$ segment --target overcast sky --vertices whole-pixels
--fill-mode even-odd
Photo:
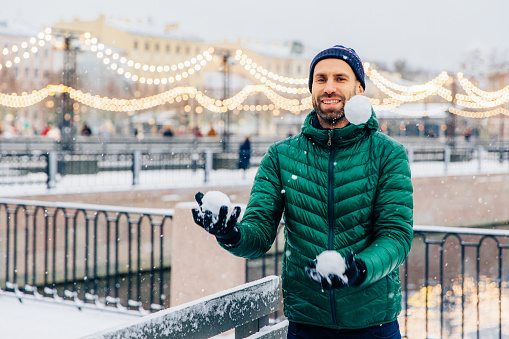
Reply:
[[[499,58],[509,59],[509,0],[361,0],[357,1],[325,0],[318,1],[302,0],[257,0],[252,2],[223,0],[146,0],[142,1],[126,0],[92,0],[82,1],[60,0],[45,1],[37,0],[10,0],[2,4],[0,19],[4,19],[8,16],[27,20],[38,26],[50,26],[60,20],[71,20],[76,17],[83,19],[95,19],[100,12],[108,16],[136,19],[150,18],[154,21],[164,23],[178,23],[183,31],[194,34],[207,40],[235,39],[239,37],[268,42],[298,40],[310,49],[317,51],[336,44],[342,44],[354,48],[364,61],[382,61],[391,66],[395,60],[405,60],[409,65],[433,71],[449,70],[457,71],[461,61],[469,51],[479,47],[487,58],[496,50]]]

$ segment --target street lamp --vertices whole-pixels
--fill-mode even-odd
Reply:
[[[214,49],[214,54],[220,55],[222,64],[221,67],[223,75],[223,102],[229,98],[230,88],[230,84],[231,66],[234,61],[232,57],[231,51],[228,49],[218,49]],[[226,110],[222,116],[223,126],[222,144],[222,148],[223,152],[229,151],[230,136],[231,112],[226,105]]]
[[[56,119],[58,122],[58,126],[61,131],[61,149],[64,151],[74,152],[74,148],[76,132],[74,117],[74,107],[68,92],[64,91],[61,95],[61,111],[60,116]],[[54,30],[53,35],[61,36],[63,39],[63,43],[61,47],[63,51],[63,75],[62,84],[68,88],[76,88],[76,51],[79,49],[73,43],[80,35],[79,33],[59,31]]]
[[[456,129],[456,116],[453,112],[449,112],[447,127],[447,135],[448,139],[447,144],[452,147],[456,146],[455,145]],[[455,106],[455,102],[457,91],[457,87],[455,80],[451,77],[448,82],[450,82],[451,87],[452,105],[453,109]]]

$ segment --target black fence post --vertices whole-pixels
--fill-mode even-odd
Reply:
[[[47,166],[47,189],[51,189],[56,187],[56,177],[58,164],[57,159],[57,154],[55,151],[51,151],[47,153],[47,162],[46,160]]]
[[[204,181],[205,183],[208,182],[210,173],[211,173],[213,165],[213,154],[211,150],[209,149],[208,148],[205,152],[205,156],[204,173]]]
[[[132,168],[133,180],[133,185],[135,186],[140,184],[140,176],[142,164],[141,158],[141,151],[135,151],[133,154]]]

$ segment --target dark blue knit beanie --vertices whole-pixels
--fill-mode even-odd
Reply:
[[[365,75],[363,66],[362,62],[360,58],[357,54],[354,49],[348,48],[341,45],[335,45],[334,47],[326,49],[317,54],[312,61],[310,66],[309,85],[309,90],[311,93],[312,88],[314,69],[318,62],[324,59],[335,58],[343,60],[349,64],[364,90],[365,90]]]

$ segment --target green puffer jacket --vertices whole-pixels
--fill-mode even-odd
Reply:
[[[396,319],[401,309],[401,286],[398,267],[403,263],[410,249],[413,236],[412,226],[413,222],[413,191],[407,155],[402,145],[377,131],[378,125],[374,112],[367,124],[355,125],[351,124],[341,129],[323,130],[312,127],[313,111],[307,117],[300,134],[273,144],[269,149],[258,170],[245,213],[238,225],[241,233],[241,240],[232,246],[221,245],[235,255],[247,258],[258,258],[272,246],[283,211],[285,223],[285,249],[283,257],[282,283],[285,315],[290,321],[327,327],[335,329],[356,329],[390,322]],[[321,286],[307,276],[304,269],[309,261],[325,250],[335,250],[344,255],[351,251],[366,264],[367,276],[361,286],[330,290],[322,290]]]

